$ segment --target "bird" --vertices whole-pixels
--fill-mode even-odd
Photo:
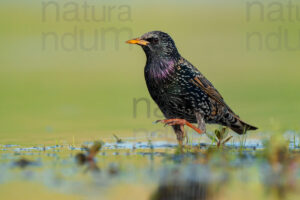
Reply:
[[[141,46],[145,53],[146,57],[146,64],[144,68],[144,74],[147,87],[150,95],[164,115],[165,119],[156,121],[172,127],[181,146],[185,136],[184,125],[188,126],[200,134],[206,133],[206,124],[218,124],[222,126],[228,127],[238,134],[244,134],[249,130],[255,130],[258,128],[241,120],[225,102],[222,96],[209,80],[195,67],[179,53],[174,41],[169,34],[161,31],[152,31],[144,34],[140,37],[125,41],[129,44],[135,44]]]

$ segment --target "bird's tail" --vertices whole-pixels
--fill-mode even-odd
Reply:
[[[258,128],[249,124],[248,124],[244,122],[238,118],[237,118],[235,123],[234,123],[229,126],[232,130],[241,135],[241,134],[245,134],[248,130],[257,130]]]

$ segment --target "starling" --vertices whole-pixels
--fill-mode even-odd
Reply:
[[[225,102],[222,96],[214,87],[211,82],[206,79],[194,66],[180,55],[171,37],[166,33],[159,31],[153,31],[145,34],[138,38],[127,41],[127,43],[140,45],[143,49],[146,55],[147,60],[144,70],[144,75],[149,92],[152,98],[156,103],[166,118],[158,121],[172,126],[179,142],[181,144],[185,135],[184,130],[184,124],[190,127],[200,134],[206,132],[206,127],[205,123],[212,124],[217,124],[228,127],[239,134],[243,134],[250,130],[256,130],[257,128],[242,121]],[[191,123],[197,123],[198,127],[195,126]]]

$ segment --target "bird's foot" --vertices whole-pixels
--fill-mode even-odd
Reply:
[[[180,126],[182,129],[184,125],[187,125],[188,126],[197,132],[197,133],[201,134],[204,132],[198,128],[184,119],[165,119],[163,120],[157,120],[156,123],[160,122],[164,124],[166,125],[164,126],[180,125]]]

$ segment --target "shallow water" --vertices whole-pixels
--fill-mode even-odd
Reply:
[[[184,154],[178,153],[178,147],[175,142],[165,141],[136,141],[131,138],[122,138],[122,142],[106,142],[101,150],[94,159],[98,169],[92,168],[87,164],[79,166],[74,157],[81,152],[86,153],[85,146],[91,146],[94,142],[86,142],[81,146],[63,145],[23,147],[19,145],[4,144],[0,146],[0,186],[18,181],[24,184],[32,182],[43,186],[56,193],[79,195],[92,199],[100,196],[104,199],[113,199],[110,191],[121,186],[131,185],[145,188],[148,192],[145,198],[164,199],[176,196],[180,199],[218,199],[221,188],[237,183],[254,185],[261,184],[262,190],[279,190],[273,183],[280,180],[285,176],[292,179],[295,187],[299,187],[300,174],[299,165],[299,155],[299,139],[292,139],[289,145],[289,152],[283,160],[274,164],[267,155],[262,140],[252,138],[247,139],[242,149],[239,142],[230,142],[220,150],[210,143],[189,142]],[[291,174],[286,174],[279,170],[272,170],[278,164],[280,168],[289,169]],[[259,192],[263,193],[257,199],[261,198],[266,192]],[[130,195],[124,199],[131,199]],[[176,192],[170,194],[170,190]]]

